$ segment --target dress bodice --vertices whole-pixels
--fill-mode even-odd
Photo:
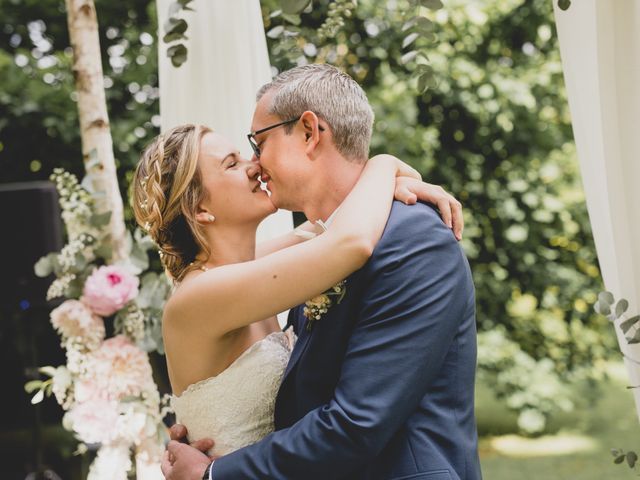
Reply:
[[[208,454],[220,456],[256,442],[274,430],[273,416],[276,396],[293,346],[293,335],[282,332],[274,332],[249,347],[227,368],[219,374],[191,385],[180,395],[171,397],[171,404],[179,422],[187,427],[190,442],[203,438],[211,438],[215,440],[215,446]]]

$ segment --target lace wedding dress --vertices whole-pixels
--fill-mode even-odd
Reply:
[[[205,438],[215,439],[215,446],[208,453],[212,455],[220,456],[256,442],[274,430],[273,419],[275,400],[294,342],[294,336],[289,332],[273,332],[248,348],[226,369],[217,375],[191,385],[179,396],[173,396],[171,401],[178,423],[185,425],[189,433],[189,441]]]

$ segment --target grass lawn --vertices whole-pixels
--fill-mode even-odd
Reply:
[[[582,480],[637,479],[640,468],[632,470],[625,464],[615,465],[609,449],[614,447],[635,451],[640,454],[640,428],[631,391],[625,388],[628,384],[621,364],[613,367],[611,379],[601,385],[601,398],[596,404],[552,419],[551,429],[557,433],[534,439],[528,439],[508,433],[514,431],[515,416],[506,411],[500,402],[496,402],[487,386],[479,385],[477,392],[478,429],[480,433],[480,455],[484,480]]]

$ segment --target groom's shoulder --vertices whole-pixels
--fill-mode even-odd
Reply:
[[[415,242],[430,239],[436,241],[449,243],[453,244],[457,243],[452,231],[445,225],[436,209],[433,205],[419,202],[414,205],[408,205],[396,200],[393,204],[381,242],[393,241],[394,242]]]

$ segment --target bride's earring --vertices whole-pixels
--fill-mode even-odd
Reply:
[[[208,213],[207,219],[209,222],[213,222],[215,221],[215,217],[213,215],[209,214]]]

